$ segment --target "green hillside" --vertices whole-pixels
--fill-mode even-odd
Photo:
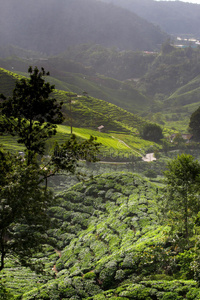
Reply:
[[[46,260],[45,270],[49,272],[48,278],[41,276],[39,280],[27,270],[21,268],[21,272],[27,272],[27,282],[32,277],[35,282],[38,280],[34,287],[27,283],[31,289],[27,292],[19,287],[25,284],[25,278],[20,282],[20,269],[12,281],[6,280],[5,285],[13,295],[18,295],[22,300],[43,299],[49,300],[60,299],[133,299],[138,300],[195,299],[199,299],[200,291],[197,284],[193,279],[192,261],[189,255],[191,250],[184,254],[179,249],[175,250],[169,239],[169,227],[163,221],[161,210],[163,206],[162,198],[163,192],[158,186],[132,173],[115,173],[98,176],[89,182],[81,183],[58,195],[56,205],[50,209],[51,217],[58,220],[57,229],[49,231],[48,235],[57,240],[57,248],[55,253],[51,252]],[[9,265],[4,273],[4,280],[9,274]],[[184,270],[185,263],[187,266]],[[44,284],[45,280],[49,281]]]
[[[65,52],[52,59],[63,61],[69,60],[74,62],[78,62],[87,67],[92,71],[99,74],[119,80],[125,80],[133,78],[139,78],[143,76],[148,70],[149,66],[159,54],[157,52],[133,51],[120,51],[114,47],[110,48],[103,47],[102,45],[88,44],[80,44],[82,45],[73,46],[69,47]]]
[[[15,73],[8,71],[4,69],[0,68],[0,93],[4,94],[6,96],[10,96],[12,91],[14,88],[16,80],[17,80],[22,77],[19,76]]]
[[[181,132],[188,132],[188,126],[190,119],[191,114],[200,106],[200,102],[199,93],[200,92],[199,85],[200,80],[199,75],[184,85],[179,88],[162,102],[157,102],[159,108],[160,104],[160,110],[158,107],[157,113],[159,110],[159,117],[157,121],[162,119],[164,127],[168,127],[175,128]],[[156,121],[156,113],[155,117],[154,121]],[[156,110],[155,104],[154,106],[155,110]],[[156,105],[156,100],[155,103]],[[162,113],[162,118],[161,116]]]
[[[69,122],[69,117],[70,119],[72,114],[73,121],[73,125],[75,126],[95,128],[96,130],[103,122],[106,130],[132,131],[136,127],[141,126],[145,121],[141,118],[118,107],[106,101],[96,99],[89,96],[83,96],[82,94],[84,90],[79,87],[80,96],[77,92],[77,97],[73,98],[71,105],[73,110],[70,113],[69,96],[69,92],[66,92],[63,90],[70,90],[65,83],[57,80],[52,77],[48,78],[51,84],[56,84],[57,89],[54,94],[58,101],[63,101],[65,104],[64,108],[64,112],[66,116],[66,122]],[[25,73],[18,72],[19,76],[15,73],[6,70],[0,67],[0,92],[6,95],[10,95],[14,87],[15,81],[23,75],[27,75]],[[70,88],[74,85],[70,83],[70,79],[73,78],[73,74],[72,76],[67,77],[66,81],[68,82]],[[144,106],[145,101],[144,98],[141,98],[136,100]],[[134,95],[130,92],[132,98],[134,103]],[[121,100],[124,97],[118,95]],[[105,90],[99,87],[98,90]],[[80,82],[76,84],[80,87]],[[64,89],[62,90],[58,90],[59,88]],[[142,102],[144,99],[144,103]]]
[[[145,107],[148,108],[149,104],[149,99],[136,89],[126,82],[122,82],[111,78],[107,78],[103,76],[97,75],[93,75],[91,76],[80,74],[64,73],[59,81],[52,78],[51,82],[56,85],[57,88],[68,91],[70,90],[76,93],[81,94],[86,91],[90,95],[95,98],[101,99],[116,105],[133,113],[145,110]]]
[[[115,73],[114,69],[108,78],[108,73],[97,73],[99,69],[85,66],[77,61],[71,61],[58,57],[54,57],[42,60],[38,59],[25,59],[13,57],[9,57],[6,59],[0,59],[0,63],[1,67],[15,72],[20,75],[26,76],[28,67],[35,64],[38,68],[43,67],[51,73],[52,77],[47,79],[58,88],[56,89],[67,91],[72,91],[78,94],[81,94],[86,91],[91,96],[114,104],[133,113],[142,111],[146,109],[147,110],[150,103],[148,97],[143,95],[143,94],[131,85],[129,81],[122,81],[115,79],[113,72]],[[121,60],[121,68],[125,68],[123,57]],[[105,61],[105,68],[107,69],[114,66],[108,66],[107,60]],[[134,77],[129,74],[130,77],[124,77],[125,79]],[[131,71],[136,69],[134,68],[130,66]],[[122,74],[121,69],[117,73]],[[128,75],[128,70],[124,71]],[[126,60],[131,60],[131,56],[130,58]],[[110,78],[112,74],[113,78]]]
[[[60,90],[55,90],[54,95],[57,100],[64,102],[63,113],[65,117],[64,126],[58,126],[58,132],[56,138],[51,140],[51,145],[55,139],[64,142],[66,137],[70,135],[70,128],[65,126],[73,125],[73,133],[84,139],[89,137],[90,135],[97,136],[99,141],[105,149],[109,156],[109,151],[115,151],[114,157],[129,156],[131,152],[136,156],[142,156],[145,152],[153,143],[148,141],[144,141],[138,136],[138,132],[141,126],[147,122],[140,117],[112,104],[105,101],[88,96],[76,95],[72,98],[71,105],[69,95],[74,94]],[[0,93],[7,95],[11,95],[16,80],[25,73],[16,74],[1,68],[0,71]],[[6,135],[0,137],[1,142],[7,149],[16,150],[23,150],[13,137]],[[100,125],[104,126],[102,134],[97,131]],[[51,83],[60,83],[58,81],[51,77],[50,80]],[[122,135],[118,136],[121,132]]]
[[[155,143],[141,139],[138,135],[134,134],[120,133],[115,132],[111,133],[102,133],[95,130],[80,128],[73,127],[73,132],[79,139],[83,140],[88,139],[91,135],[97,138],[97,142],[101,143],[99,159],[107,161],[131,161],[134,157],[140,158],[145,155],[145,153],[155,145],[156,149],[160,147]],[[65,142],[70,137],[71,133],[71,127],[63,125],[59,125],[57,128],[57,132],[56,136],[51,139],[47,145],[47,152],[51,151],[51,148],[55,141],[58,141],[60,144]],[[23,151],[24,149],[23,145],[17,143],[17,138],[12,136],[6,135],[0,136],[0,142],[4,147],[6,149],[12,151]]]
[[[199,86],[200,82],[200,76],[198,76],[193,79],[193,80],[190,81],[185,85],[175,91],[166,101],[166,105],[176,106],[180,106],[185,107],[183,106],[193,104],[199,102],[200,102],[199,94],[200,90]]]
[[[189,116],[200,106],[199,92],[200,48],[178,48],[169,40],[163,41],[168,36],[157,27],[147,22],[128,10],[115,6],[122,5],[122,0],[42,0],[36,0],[29,3],[25,0],[0,1],[1,5],[0,16],[2,25],[0,29],[0,95],[11,96],[17,80],[29,76],[27,70],[30,65],[37,71],[42,67],[52,75],[43,78],[56,88],[50,96],[63,104],[61,113],[59,106],[47,101],[48,88],[44,87],[45,96],[37,86],[20,90],[13,113],[9,102],[2,112],[0,142],[1,150],[1,196],[0,205],[1,219],[0,254],[0,300],[170,300],[200,300],[200,227],[199,182],[200,166],[199,143],[187,138],[187,142],[178,134],[172,142],[171,133],[188,133]],[[169,4],[165,1],[154,5],[162,7],[183,7],[179,2]],[[144,0],[135,0],[136,10],[142,4],[151,6],[154,1]],[[91,136],[95,137],[94,141],[100,143],[98,155],[91,141],[86,142]],[[36,100],[29,110],[31,103],[26,101],[27,106],[22,106],[21,98]],[[193,156],[183,155],[169,165],[170,159],[187,152]],[[134,1],[124,0],[125,5],[130,9]],[[56,133],[48,122],[57,122]],[[2,122],[4,117],[9,118],[8,125]],[[19,124],[17,128],[9,124],[13,121]],[[42,247],[34,249],[38,241]],[[14,129],[19,136],[14,136]],[[72,133],[77,136],[73,140]],[[19,137],[23,143],[18,143]]]
[[[15,56],[0,59],[1,65],[14,70],[17,74],[26,76],[25,72],[30,64],[44,67],[46,71],[49,70],[52,76],[47,79],[59,90],[76,93],[79,97],[72,105],[78,114],[72,111],[73,119],[73,125],[77,127],[85,127],[95,129],[100,125],[104,125],[105,129],[121,131],[127,130],[127,125],[132,128],[131,122],[126,123],[125,128],[122,124],[121,117],[122,111],[118,109],[113,119],[113,114],[108,118],[107,109],[101,109],[95,105],[97,99],[101,99],[118,106],[130,112],[144,117],[152,122],[159,123],[165,128],[172,128],[184,133],[188,132],[189,119],[194,110],[198,108],[199,104],[199,49],[188,48],[182,49],[178,49],[173,46],[167,41],[162,46],[162,51],[159,53],[155,53],[127,51],[120,51],[113,48],[106,48],[99,45],[85,44],[74,47],[70,47],[62,54],[52,57],[36,57],[34,54],[32,59],[27,52],[27,59],[23,58],[24,53],[22,48],[20,58]],[[9,80],[1,78],[1,89],[6,92]],[[60,91],[55,97],[62,98],[66,103],[65,93]],[[65,105],[66,113],[66,119],[69,119],[69,105]],[[85,91],[89,97],[89,101],[86,101],[86,97],[80,97]],[[12,48],[13,52],[19,54],[21,49]],[[99,101],[101,108],[106,107],[103,102]],[[138,121],[139,127],[142,121]],[[85,112],[85,105],[88,107]],[[127,119],[124,116],[123,122]],[[101,110],[106,113],[101,114]],[[108,103],[110,111],[111,106]],[[80,114],[83,116],[79,119]]]

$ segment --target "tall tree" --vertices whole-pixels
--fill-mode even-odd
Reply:
[[[194,137],[195,140],[199,141],[200,139],[200,106],[196,111],[192,113],[191,118],[190,116],[189,128]]]
[[[12,97],[7,99],[1,94],[2,101],[0,107],[1,119],[0,133],[6,132],[18,136],[18,143],[23,143],[26,149],[26,154],[24,158],[19,155],[13,155],[0,149],[0,272],[4,267],[5,258],[11,255],[18,258],[24,265],[28,264],[29,258],[35,254],[41,248],[43,244],[48,242],[46,232],[50,225],[51,221],[48,213],[48,209],[54,201],[54,197],[47,187],[47,178],[56,174],[61,170],[75,174],[79,159],[83,159],[91,161],[95,161],[99,145],[93,137],[88,140],[83,142],[79,142],[74,134],[62,145],[55,145],[52,155],[42,160],[41,164],[37,158],[37,153],[44,158],[45,150],[45,146],[47,139],[56,134],[56,124],[63,122],[63,116],[61,111],[62,103],[57,103],[56,99],[49,97],[54,88],[48,83],[46,83],[43,77],[48,74],[42,68],[41,73],[36,67],[33,71],[31,67],[29,69],[30,79],[22,79],[17,82]]]
[[[194,222],[188,222],[197,214],[200,209],[199,195],[200,171],[200,164],[195,160],[193,156],[185,154],[183,154],[170,161],[167,166],[168,170],[164,172],[166,180],[168,193],[167,204],[168,210],[171,211],[170,218],[174,216],[175,220],[179,225],[179,228],[183,228],[182,233],[183,238],[187,241],[190,233],[189,230],[189,224],[192,224]]]
[[[53,196],[51,192],[45,189],[45,187],[41,185],[41,174],[39,169],[37,163],[28,165],[22,158],[7,153],[1,149],[0,154],[1,159],[0,166],[1,181],[0,184],[0,254],[0,272],[4,267],[4,262],[6,257],[13,256],[18,258],[24,265],[28,265],[30,257],[38,251],[47,240],[46,232],[50,225],[50,218],[48,214],[48,209],[53,200]]]
[[[15,88],[11,97],[7,99],[4,96],[1,105],[1,114],[5,130],[14,135],[18,135],[18,142],[24,144],[27,150],[28,162],[29,164],[35,153],[44,154],[46,140],[56,134],[56,124],[62,123],[63,119],[63,116],[61,111],[62,103],[58,103],[55,98],[52,98],[51,95],[54,90],[54,86],[45,81],[44,76],[48,76],[50,74],[45,72],[43,67],[40,72],[36,66],[33,70],[30,66],[28,70],[30,77],[29,79],[23,78],[16,82]]]

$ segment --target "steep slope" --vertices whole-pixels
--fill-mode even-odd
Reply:
[[[199,102],[200,102],[199,94],[200,92],[200,86],[199,88],[200,80],[200,76],[198,76],[193,79],[193,80],[190,81],[185,85],[175,91],[165,102],[166,106],[170,104],[173,106],[183,106],[193,104]]]
[[[43,299],[101,299],[131,299],[140,300],[193,299],[198,299],[200,291],[195,281],[173,280],[173,271],[179,276],[176,267],[181,267],[181,260],[176,257],[177,253],[171,250],[171,245],[167,240],[169,227],[161,225],[161,208],[163,204],[159,198],[162,194],[157,186],[138,176],[130,173],[117,173],[113,174],[106,174],[96,177],[92,181],[77,185],[65,192],[59,195],[57,205],[52,208],[50,212],[53,218],[58,220],[58,229],[49,233],[53,239],[57,239],[59,258],[54,268],[55,274],[55,279],[49,280],[49,282],[41,287],[36,288],[23,295],[22,300]]]
[[[139,83],[146,91],[150,95],[154,95],[157,93],[161,93],[165,95],[170,95],[174,92],[181,87],[185,85],[199,75],[200,66],[199,53],[200,53],[199,49],[193,49],[190,47],[183,49],[179,49],[169,44],[171,43],[167,42],[163,45],[162,50],[150,66],[148,72],[140,79]]]
[[[0,93],[4,94],[6,97],[11,95],[11,93],[14,88],[16,80],[20,79],[21,77],[14,73],[1,68],[0,69]]]
[[[95,129],[99,126],[103,124],[106,131],[122,131],[128,132],[133,131],[144,123],[145,123],[145,120],[134,114],[130,113],[125,110],[105,101],[94,98],[81,95],[77,95],[73,100],[70,108],[69,101],[69,92],[57,90],[53,93],[57,99],[64,102],[63,112],[65,116],[65,124],[67,125],[71,124],[71,117],[72,119],[74,127],[83,127]],[[10,72],[4,69],[0,68],[0,92],[7,96],[11,95],[16,80],[20,78],[20,76],[12,72]],[[66,86],[63,82],[57,81],[53,78],[47,78],[52,84],[56,83],[60,84],[60,87]],[[139,97],[141,103],[143,106],[146,102],[145,97],[136,92]],[[70,78],[70,73],[66,80],[67,84],[71,87]],[[75,87],[78,86],[80,90],[80,80]],[[104,81],[104,85],[109,84],[109,80],[105,82]],[[123,96],[123,89],[121,92]],[[116,88],[115,84],[113,89]],[[134,103],[134,97],[133,100]]]
[[[129,51],[120,51],[115,48],[106,48],[100,45],[88,44],[80,44],[82,45],[73,46],[69,47],[66,51],[58,56],[58,58],[72,61],[82,63],[82,64],[91,68],[97,73],[120,80],[125,80],[133,78],[138,78],[144,75],[148,70],[149,65],[153,62],[155,58],[158,54],[157,52]]]
[[[129,111],[134,112],[142,110],[149,105],[149,99],[131,85],[129,81],[125,82],[97,74],[98,70],[94,71],[95,68],[86,66],[78,62],[64,59],[59,57],[39,58],[36,59],[29,57],[29,59],[15,57],[9,57],[0,60],[1,67],[16,72],[25,76],[29,66],[37,66],[38,68],[42,67],[49,71],[53,78],[49,78],[49,81],[56,86],[57,89],[68,91],[72,91],[78,94],[81,94],[86,91],[89,95],[106,101],[112,103]]]
[[[149,98],[130,84],[130,82],[125,82],[119,81],[115,79],[110,78],[99,75],[88,75],[66,72],[60,73],[59,75],[53,72],[52,75],[56,74],[55,77],[49,80],[59,89],[69,91],[71,90],[79,95],[86,92],[89,96],[106,101],[124,109],[130,112],[134,113],[142,111],[147,110],[150,103]],[[59,78],[59,80],[55,79]]]
[[[44,299],[42,290],[51,290],[51,286],[58,286],[58,292],[69,299],[69,295],[79,297],[76,299],[82,299],[96,294],[104,290],[115,286],[126,279],[131,277],[135,272],[139,275],[140,271],[135,269],[137,267],[131,262],[135,260],[141,261],[139,258],[144,249],[161,242],[164,228],[158,226],[159,222],[157,215],[158,209],[156,201],[157,187],[137,176],[130,173],[116,173],[118,174],[103,175],[94,179],[92,182],[78,185],[72,188],[67,192],[60,195],[58,205],[51,209],[52,217],[57,218],[59,222],[59,229],[52,233],[52,237],[58,238],[58,244],[62,254],[56,264],[56,268],[58,272],[56,280],[51,282],[40,291],[40,299]],[[31,299],[36,291],[26,294],[23,299]]]
[[[157,27],[144,20],[133,13],[110,4],[106,4],[95,0],[70,0],[66,1],[62,0],[58,1],[54,0],[38,0],[34,1],[18,0],[19,1],[11,0],[7,1],[1,0],[0,23],[0,45],[11,44],[19,46],[23,48],[40,51],[47,53],[59,53],[65,50],[68,46],[83,43],[91,42],[101,44],[107,46],[115,46],[121,49],[150,50],[154,49],[166,39],[166,35]]]

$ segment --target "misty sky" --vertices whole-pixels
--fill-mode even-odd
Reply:
[[[200,4],[200,0],[179,0],[183,2],[193,3]],[[156,0],[159,1],[164,1],[162,0]],[[167,0],[170,1],[175,1],[173,0]]]
[[[195,3],[200,4],[200,0],[187,0],[189,1],[185,0],[181,0],[184,2]]]

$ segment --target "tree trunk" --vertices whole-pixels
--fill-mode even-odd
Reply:
[[[1,245],[0,243],[1,249],[1,253],[0,266],[0,270],[1,272],[4,268],[4,262],[5,256],[6,254],[4,244],[3,237],[1,234],[1,243],[0,241]]]
[[[188,244],[188,234],[189,236],[188,231],[188,198],[187,191],[185,191],[184,200],[184,211],[185,209],[184,214],[184,225],[185,229],[184,227],[185,234],[185,238]]]

